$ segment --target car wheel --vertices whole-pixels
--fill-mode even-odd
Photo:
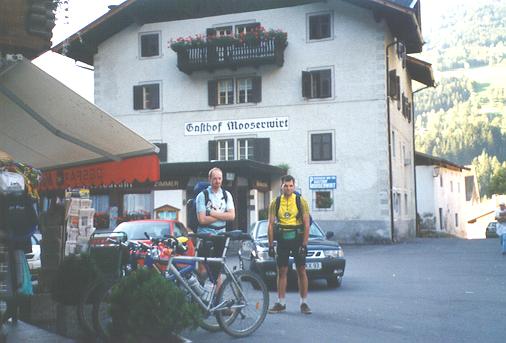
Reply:
[[[341,287],[342,281],[342,276],[334,276],[327,278],[327,286],[330,288],[337,288]]]

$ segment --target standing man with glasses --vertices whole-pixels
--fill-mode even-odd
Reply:
[[[300,297],[300,309],[303,314],[311,314],[312,312],[307,303],[308,281],[305,265],[307,252],[307,246],[309,237],[310,221],[309,208],[307,202],[299,195],[295,194],[295,178],[289,174],[281,178],[282,186],[282,194],[272,201],[269,207],[268,234],[269,246],[269,256],[276,258],[278,273],[277,282],[278,296],[278,300],[269,311],[269,313],[278,313],[286,311],[285,297],[286,293],[289,256],[293,256],[295,261],[297,272]],[[277,240],[277,254],[274,248],[274,240]]]

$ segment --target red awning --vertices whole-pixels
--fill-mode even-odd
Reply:
[[[160,174],[160,163],[157,155],[146,155],[137,157],[127,158],[120,161],[105,162],[58,169],[54,169],[43,172],[42,180],[39,188],[41,191],[61,189],[81,187],[90,187],[104,185],[120,184],[124,182],[131,183],[135,180],[139,182],[145,182],[149,181],[154,182],[159,180]]]

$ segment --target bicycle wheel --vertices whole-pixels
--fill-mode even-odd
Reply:
[[[83,293],[78,304],[77,309],[77,316],[82,329],[88,337],[92,337],[96,336],[96,331],[94,327],[93,320],[93,308],[94,304],[98,301],[98,294],[103,281],[95,281],[90,284]]]
[[[106,340],[110,339],[110,329],[112,324],[112,320],[110,310],[110,298],[115,282],[106,282],[98,286],[97,293],[97,299],[93,305],[93,322],[95,331],[98,335]]]
[[[218,293],[218,298],[220,302],[226,302],[227,305],[224,310],[217,311],[216,316],[221,328],[228,334],[235,337],[243,337],[249,335],[259,328],[266,316],[269,303],[269,295],[267,287],[263,280],[256,274],[250,271],[237,271],[233,275],[237,281],[237,285],[232,278],[228,278],[222,285]]]
[[[208,313],[204,313],[199,324],[200,327],[210,332],[216,332],[221,331],[221,327],[218,322],[215,314]],[[207,277],[202,285],[206,290],[210,291],[214,287],[214,283],[212,283]],[[214,297],[213,303],[218,303],[218,291]],[[222,286],[226,276],[226,274],[221,274],[221,278]],[[227,321],[231,319],[230,315],[227,320]]]

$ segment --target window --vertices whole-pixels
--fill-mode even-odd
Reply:
[[[459,222],[458,213],[455,213],[455,226],[457,227],[459,226]]]
[[[400,194],[401,193],[395,192],[394,191],[393,196],[394,214],[398,216],[400,213],[400,203],[401,199]]]
[[[252,79],[250,78],[243,78],[241,79],[237,79],[238,101],[238,103],[249,103],[252,96],[253,90]]]
[[[396,156],[396,138],[395,131],[392,131],[392,140],[391,144],[392,148],[392,155],[395,160]]]
[[[331,69],[322,69],[324,70],[302,71],[302,96],[306,98],[328,98],[332,96],[332,88]]]
[[[406,194],[404,194],[404,214],[407,215],[409,211],[408,200],[408,195]]]
[[[91,195],[90,197],[92,201],[92,206],[95,210],[97,212],[109,212],[109,195]]]
[[[233,35],[232,34],[233,27],[231,26],[222,26],[224,27],[219,27],[207,29],[207,34],[208,36],[212,36],[221,37]]]
[[[234,104],[234,89],[233,80],[231,79],[227,79],[225,80],[220,80],[217,82],[218,88],[218,105]]]
[[[254,158],[254,140],[252,139],[238,139],[238,159],[241,160],[253,160]]]
[[[316,40],[328,38],[331,38],[332,27],[331,16],[330,12],[325,14],[309,15],[308,19],[309,23],[309,40]]]
[[[329,161],[333,160],[332,133],[319,133],[317,134],[311,134],[311,161]]]
[[[221,140],[217,141],[218,143],[218,160],[223,161],[230,160],[234,160],[234,140],[232,139],[229,139],[225,140]]]
[[[315,191],[314,194],[314,208],[317,209],[323,210],[327,209],[332,209],[333,207],[333,202],[332,191]]]
[[[160,109],[160,83],[155,83],[153,84],[146,84],[133,87],[134,106],[134,110],[145,110]]]
[[[248,103],[256,103],[261,102],[261,77],[242,77],[240,78],[234,78],[219,80],[212,80],[208,81],[208,100],[209,106],[213,106]]]
[[[240,138],[239,140],[231,139],[213,140],[208,142],[209,161],[218,160],[241,160],[245,159],[252,160],[268,164],[270,161],[270,138]]]
[[[254,31],[258,28],[260,27],[260,23],[252,23],[248,24],[236,25],[235,30],[236,34],[239,34],[237,35],[248,33]]]
[[[160,162],[167,162],[167,143],[152,143],[159,148],[159,149],[158,155]]]
[[[124,194],[123,199],[123,215],[135,215],[138,219],[145,218],[151,218],[151,213],[153,209],[153,201],[151,194]]]
[[[141,57],[153,57],[160,56],[160,51],[159,47],[160,37],[159,33],[150,33],[148,34],[141,34],[140,37],[140,43]]]
[[[453,181],[450,181],[450,191],[453,192]]]
[[[443,187],[443,179],[441,174],[440,177],[440,187]]]

